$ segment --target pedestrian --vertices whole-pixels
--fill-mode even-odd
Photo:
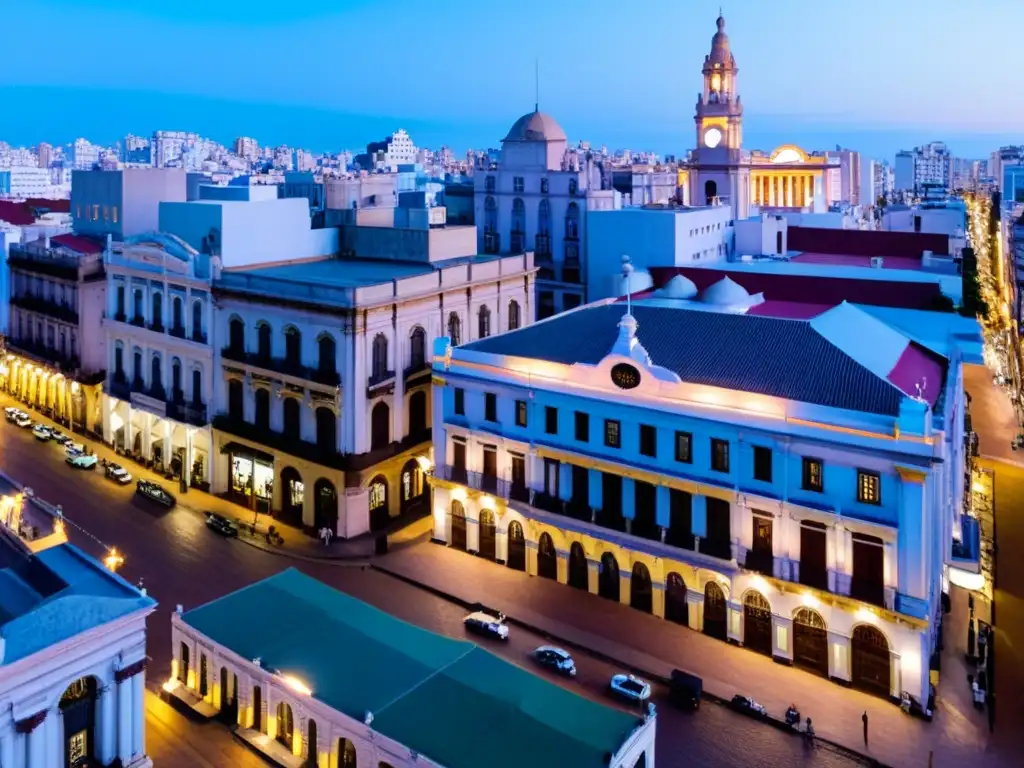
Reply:
[[[867,747],[868,745],[868,715],[865,709],[862,715],[864,745]]]

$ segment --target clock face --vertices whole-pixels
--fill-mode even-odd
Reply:
[[[704,134],[704,143],[707,148],[716,148],[720,143],[723,137],[722,132],[716,127],[709,127]]]

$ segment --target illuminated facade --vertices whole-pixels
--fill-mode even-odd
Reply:
[[[700,293],[677,285],[634,303],[628,316],[622,303],[592,305],[513,333],[452,349],[441,339],[435,349],[434,436],[434,538],[534,576],[560,581],[887,698],[908,692],[925,707],[929,699],[929,662],[936,645],[944,567],[959,529],[963,492],[963,393],[959,354],[941,358],[864,311],[844,303],[808,321],[746,315],[738,286],[727,278]]]
[[[825,189],[826,173],[832,166],[826,157],[810,155],[794,145],[784,145],[769,154],[743,150],[743,109],[737,83],[738,68],[725,31],[725,19],[719,16],[710,52],[705,58],[702,70],[704,88],[698,98],[695,111],[696,145],[689,166],[690,199],[705,204],[723,203],[731,206],[735,218],[744,219],[755,210],[776,209],[821,212],[827,209]]]

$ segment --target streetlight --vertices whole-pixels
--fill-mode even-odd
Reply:
[[[103,561],[105,566],[112,572],[116,572],[119,567],[124,564],[124,557],[118,552],[116,548],[111,548],[110,552],[106,556]]]

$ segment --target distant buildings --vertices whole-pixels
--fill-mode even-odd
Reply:
[[[256,162],[259,157],[259,145],[256,139],[248,137],[237,137],[234,143],[234,151],[235,155],[251,163]]]
[[[944,195],[953,189],[953,158],[945,144],[940,142],[933,142],[909,151],[904,150],[896,154],[894,187],[896,192],[910,192],[923,197],[928,193]]]
[[[186,201],[186,175],[184,169],[166,168],[126,168],[114,171],[75,171],[72,181],[71,209],[74,231],[78,234],[105,238],[108,234],[115,240],[158,229],[159,203],[166,201]]]
[[[0,198],[27,199],[46,199],[66,197],[67,189],[54,184],[50,169],[41,167],[16,165],[8,168],[0,168]]]
[[[364,154],[357,155],[353,162],[363,170],[370,171],[397,171],[399,165],[410,165],[418,162],[418,150],[405,130],[400,129],[390,136],[381,141],[368,144]]]
[[[130,165],[143,165],[148,166],[153,164],[153,160],[151,142],[146,138],[129,134],[124,138],[120,158],[121,162]]]
[[[100,157],[101,147],[94,145],[84,138],[78,138],[73,143],[71,149],[71,164],[74,169],[79,170],[91,170],[99,161]]]
[[[838,195],[834,201],[855,206],[862,204],[861,193],[861,161],[860,154],[856,151],[837,147],[835,151],[829,151],[825,153],[826,157],[839,163],[839,186]],[[875,200],[866,200],[867,204],[873,204]]]

